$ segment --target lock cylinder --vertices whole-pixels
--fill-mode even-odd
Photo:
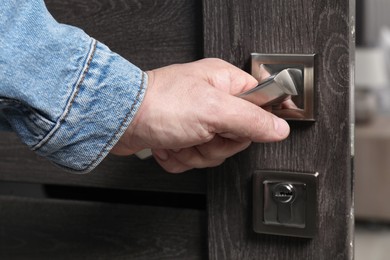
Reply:
[[[272,196],[274,200],[280,203],[292,203],[295,198],[295,194],[296,194],[295,190],[292,184],[286,183],[280,183],[273,188],[273,191]]]
[[[317,231],[317,189],[318,173],[279,172],[275,171],[257,171],[253,177],[253,217],[254,231],[258,233],[263,233],[292,236],[307,237],[313,237]]]

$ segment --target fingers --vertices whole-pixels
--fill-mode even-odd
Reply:
[[[205,59],[197,62],[179,65],[174,65],[155,70],[149,73],[148,88],[141,106],[125,134],[124,139],[118,142],[118,147],[114,147],[113,153],[122,154],[133,152],[146,147],[154,148],[153,153],[157,161],[169,172],[182,172],[192,168],[210,167],[220,164],[228,157],[246,148],[251,141],[260,142],[280,141],[289,135],[289,126],[285,121],[257,106],[234,95],[254,87],[258,81],[247,73],[228,63],[217,59]],[[179,152],[168,149],[186,147]]]
[[[153,155],[156,160],[160,165],[163,168],[168,172],[173,173],[181,173],[188,170],[192,169],[192,167],[188,167],[190,166],[184,164],[177,160],[173,157],[169,155],[170,150],[160,149],[153,149],[152,151]]]
[[[184,149],[177,153],[176,153],[171,150],[163,150],[166,155],[164,159],[160,157],[161,150],[152,152],[155,158],[162,168],[164,168],[167,172],[174,173],[181,173],[188,170],[195,168],[202,168],[218,166],[224,162],[224,159],[216,160],[212,160],[201,157],[194,147],[192,148],[188,148]],[[182,159],[187,157],[187,160]]]
[[[286,121],[277,117],[270,113],[248,102],[241,100],[233,95],[241,93],[256,86],[258,82],[254,77],[234,66],[224,61],[217,59],[205,59],[198,62],[205,66],[209,65],[213,68],[221,67],[225,68],[225,73],[218,73],[208,74],[210,84],[214,87],[230,94],[223,97],[219,96],[210,111],[204,112],[208,114],[214,112],[217,118],[211,116],[210,118],[214,121],[215,133],[247,138],[256,142],[265,142],[278,141],[287,137],[290,130]],[[266,69],[262,67],[258,76],[259,78],[271,76]],[[208,72],[214,72],[211,68]]]
[[[211,141],[201,145],[174,151],[175,150],[153,150],[153,154],[160,165],[169,172],[174,173],[179,173],[194,168],[198,168],[213,167],[219,165],[224,162],[225,159],[247,148],[251,142],[247,141],[239,142],[217,136]]]
[[[281,103],[281,108],[284,109],[298,109],[297,105],[292,101],[291,97]]]

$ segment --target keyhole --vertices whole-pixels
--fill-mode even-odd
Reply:
[[[292,184],[286,183],[279,183],[273,188],[273,192],[272,194],[274,199],[277,203],[277,219],[280,223],[285,224],[289,224],[291,220],[292,216],[292,202],[293,202],[295,198],[296,192]]]
[[[292,203],[295,198],[295,190],[292,184],[284,183],[278,183],[273,189],[273,194],[272,194],[275,201],[282,203]]]

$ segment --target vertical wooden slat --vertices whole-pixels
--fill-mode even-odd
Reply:
[[[206,57],[219,57],[247,70],[251,52],[270,53],[316,53],[315,68],[315,90],[317,122],[313,123],[291,123],[291,136],[281,143],[252,145],[250,149],[229,160],[223,165],[211,171],[208,181],[209,241],[209,259],[350,259],[352,255],[352,242],[351,233],[353,218],[351,210],[352,198],[350,93],[351,89],[351,58],[353,35],[350,16],[352,11],[348,0],[294,0],[290,1],[276,0],[251,1],[247,0],[203,0],[204,16],[204,48]],[[319,172],[319,233],[314,239],[304,239],[258,234],[254,233],[252,227],[252,201],[251,178],[254,171],[263,169],[303,172]]]

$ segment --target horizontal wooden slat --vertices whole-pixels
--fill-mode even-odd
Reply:
[[[134,156],[126,157],[109,156],[94,170],[90,173],[82,175],[69,173],[45,160],[36,155],[23,144],[19,140],[15,134],[7,132],[0,132],[0,180],[49,184],[72,185],[107,188],[114,188],[136,190],[162,191],[188,193],[200,194],[204,194],[206,189],[206,179],[204,173],[200,170],[194,170],[183,174],[175,175],[166,173],[153,159],[145,160],[141,160]]]
[[[81,259],[85,260],[92,259],[149,259],[203,259],[207,258],[206,216],[205,212],[196,210],[124,205],[113,205],[101,203],[63,201],[53,200],[41,200],[6,197],[0,197],[0,259],[38,259],[42,260],[49,259]]]
[[[93,37],[106,44],[113,50],[117,52],[144,70],[150,69],[170,64],[192,61],[203,56],[202,18],[201,1],[195,0],[166,0],[162,1],[148,0],[137,1],[127,0],[114,1],[108,0],[93,1],[89,0],[45,0],[49,10],[58,21],[80,27]]]

